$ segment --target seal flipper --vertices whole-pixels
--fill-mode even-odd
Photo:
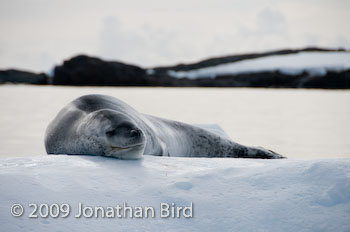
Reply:
[[[165,143],[160,139],[158,139],[160,146],[160,152],[159,150],[160,156],[170,156],[169,152]]]
[[[244,158],[250,158],[267,159],[280,159],[287,158],[277,153],[267,149],[260,147],[248,147],[247,157]]]
[[[170,156],[169,152],[166,145],[161,139],[158,138],[157,137],[155,145],[153,142],[152,146],[153,144],[152,152],[150,153],[145,153],[144,155],[161,156]]]

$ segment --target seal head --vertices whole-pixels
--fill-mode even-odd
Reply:
[[[137,127],[136,123],[129,117],[123,113],[108,109],[103,109],[101,110],[95,111],[87,115],[77,128],[77,133],[83,136],[101,152],[102,150],[104,156],[110,156],[123,159],[137,159],[142,157],[146,141],[145,136],[141,129]],[[96,150],[95,154],[99,152]]]
[[[138,159],[142,157],[146,143],[146,139],[143,132],[130,117],[120,112],[109,109],[104,109],[98,110],[85,115],[79,122],[75,130],[75,134],[80,136],[74,136],[70,142],[69,149],[66,150],[67,144],[63,144],[60,146],[46,146],[48,153],[60,154],[84,154],[108,156],[123,159]],[[65,143],[67,142],[63,141],[61,142]]]

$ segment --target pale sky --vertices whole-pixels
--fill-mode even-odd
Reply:
[[[309,46],[317,46],[350,48],[350,0],[225,0],[178,0],[174,1],[160,0],[58,0],[0,0],[0,69],[11,68],[47,72],[54,66],[78,54],[87,54],[109,60],[115,60],[147,67],[191,62],[214,56],[218,56],[249,52],[258,52],[286,48],[299,48]]]

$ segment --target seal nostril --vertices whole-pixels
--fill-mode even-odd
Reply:
[[[134,129],[130,131],[130,136],[132,137],[136,137],[140,135],[141,133],[142,132],[138,129]]]
[[[114,129],[107,131],[106,134],[108,136],[114,136],[116,134],[116,130]]]

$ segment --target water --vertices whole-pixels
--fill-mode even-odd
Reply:
[[[141,112],[188,123],[215,123],[220,125],[234,141],[247,145],[263,146],[291,158],[304,159],[350,157],[350,90],[342,90],[266,89],[239,88],[127,88],[105,87],[65,87],[14,85],[0,85],[0,157],[46,155],[43,142],[46,126],[55,116],[59,110],[76,97],[86,94],[106,94],[122,99]]]

